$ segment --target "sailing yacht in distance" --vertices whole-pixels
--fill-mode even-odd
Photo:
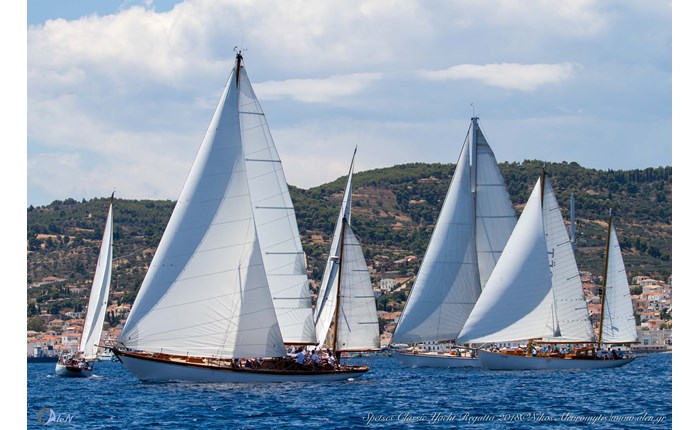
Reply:
[[[141,381],[243,382],[333,381],[362,376],[369,368],[365,366],[309,367],[297,364],[286,356],[285,343],[316,343],[305,278],[300,272],[303,253],[297,244],[298,229],[278,156],[263,112],[248,77],[239,51],[235,67],[228,80],[188,177],[137,296],[118,342],[113,351],[127,369]]]
[[[445,353],[425,352],[424,342],[454,342],[466,321],[499,258],[516,223],[516,217],[508,191],[493,152],[484,135],[479,124],[479,118],[474,116],[464,143],[446,196],[421,266],[392,339],[394,345],[402,343],[423,343],[422,350],[416,349],[412,352],[396,352],[395,356],[407,367],[475,367],[481,365],[475,357],[456,349]]]
[[[69,377],[88,377],[92,375],[94,361],[98,361],[98,350],[103,328],[106,311],[109,301],[109,293],[111,281],[113,255],[112,250],[113,228],[112,209],[114,194],[112,194],[109,204],[106,222],[97,263],[81,336],[79,347],[75,355],[68,355],[60,357],[55,367],[56,376]]]
[[[351,202],[353,169],[356,152],[355,148],[341,205],[321,285],[319,291],[315,314],[316,335],[321,348],[328,348],[334,351],[338,362],[342,352],[358,352],[375,351],[380,349],[379,330],[376,303],[366,262],[360,244],[351,227]]]
[[[478,355],[483,367],[495,370],[556,369],[581,369],[618,367],[631,362],[633,358],[606,360],[597,359],[594,348],[588,345],[571,351],[560,352],[556,347],[539,354],[534,353],[534,343],[545,344],[547,349],[556,344],[589,344],[594,342],[592,329],[572,248],[555,195],[546,174],[544,171],[535,186],[505,249],[486,286],[457,340],[461,343],[475,343],[485,345],[502,342],[528,341],[526,350],[508,350],[493,352],[480,349]],[[616,266],[617,274],[624,270]]]

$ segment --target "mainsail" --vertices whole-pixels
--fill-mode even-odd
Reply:
[[[112,208],[113,194],[110,202],[97,265],[93,280],[90,296],[85,318],[79,349],[83,356],[87,360],[94,360],[97,356],[98,346],[101,336],[103,328],[106,310],[108,304],[112,270],[112,249],[113,229]]]
[[[537,182],[517,224],[476,305],[457,340],[461,343],[479,343],[524,340],[538,338],[566,341],[590,341],[592,335],[577,268],[570,243],[556,199],[544,174]]]
[[[628,281],[621,250],[613,223],[610,216],[609,224],[607,258],[605,272],[604,299],[604,309],[602,313],[602,333],[600,342],[607,343],[632,343],[638,340]]]
[[[471,149],[471,185],[475,195],[476,239],[476,246],[481,287],[484,288],[516,224],[517,220],[507,187],[497,163],[495,156],[482,131],[477,117],[473,117],[468,141]]]
[[[222,357],[263,357],[284,355],[283,341],[272,299],[258,234],[247,171],[246,154],[241,136],[241,113],[239,107],[241,87],[249,85],[243,68],[242,57],[238,55],[235,71],[229,78],[196,158],[119,339],[128,349],[173,354]]]
[[[319,344],[340,351],[362,351],[380,348],[378,322],[375,299],[366,262],[360,244],[351,227],[351,191],[355,150],[350,168],[339,215],[336,225],[315,311],[316,333]]]
[[[245,156],[246,168],[255,221],[268,281],[284,342],[290,344],[312,344],[316,342],[313,320],[313,316],[304,253],[301,242],[294,209],[280,159],[272,138],[265,116],[253,90],[244,68],[240,71],[239,86],[239,110],[241,134]]]

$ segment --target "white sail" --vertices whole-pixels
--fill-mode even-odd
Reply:
[[[346,222],[342,249],[340,301],[337,334],[336,351],[364,351],[380,348],[378,319],[375,300],[368,270],[361,246],[350,225]]]
[[[348,226],[351,222],[351,195],[354,158],[356,154],[356,148],[351,164],[340,210],[333,235],[326,265],[319,290],[316,306],[314,312],[314,317],[316,336],[319,345],[324,345],[331,325],[334,319],[337,300],[337,292],[338,272],[343,219],[346,219]]]
[[[280,356],[284,354],[283,341],[269,289],[257,233],[247,176],[245,157],[241,135],[236,73],[232,73],[227,83],[204,139],[120,337],[120,341],[129,349],[174,354],[223,357],[251,357]],[[239,56],[236,71],[241,72],[242,62]]]
[[[572,341],[590,341],[592,337],[592,328],[579,274],[579,270],[575,258],[572,245],[565,226],[559,205],[547,176],[544,176],[544,201],[543,216],[550,262],[554,300],[553,314],[551,318],[555,323],[553,338],[562,338]]]
[[[481,287],[485,286],[516,224],[517,220],[506,184],[498,166],[496,158],[479,125],[477,117],[473,117],[470,133],[469,145],[475,152],[471,159],[472,187],[475,193],[476,245]]]
[[[295,212],[280,159],[272,137],[264,114],[243,67],[239,77],[239,107],[241,134],[245,153],[246,167],[256,226],[273,301],[283,338],[285,343],[298,344],[310,344],[316,342],[305,258],[299,234]]]
[[[636,342],[638,340],[628,281],[621,251],[616,232],[612,222],[610,221],[610,233],[606,274],[605,305],[603,321],[602,341],[606,343]]]
[[[408,343],[441,340],[453,340],[458,335],[477,300],[481,290],[475,243],[475,220],[469,168],[469,155],[464,144],[448,191],[419,271],[393,337],[392,343]]]
[[[553,297],[547,245],[545,237],[542,209],[541,180],[536,185],[505,248],[473,310],[457,339],[459,343],[477,343],[509,341],[543,337],[549,337],[553,334],[554,324],[551,320],[551,311],[553,304]]]
[[[89,301],[87,308],[79,349],[86,360],[93,360],[97,358],[97,352],[103,328],[106,310],[109,302],[109,293],[111,281],[112,267],[112,244],[113,232],[112,205],[110,201],[107,218],[96,269],[93,280]]]

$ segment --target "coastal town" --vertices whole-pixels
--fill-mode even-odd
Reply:
[[[634,276],[630,280],[630,292],[637,325],[638,343],[630,346],[630,351],[642,353],[672,351],[672,275],[664,280],[651,278],[647,276]],[[42,304],[43,309],[55,311],[46,313],[33,304],[29,307],[37,313],[28,314],[27,357],[57,357],[63,354],[75,353],[79,345],[84,318],[84,310],[79,311],[59,306],[64,299],[59,298],[48,300]],[[369,266],[378,312],[379,324],[381,331],[380,343],[382,348],[389,348],[392,344],[392,335],[401,314],[401,309],[414,281],[413,270],[399,270],[406,267],[416,269],[420,260],[414,256],[408,256],[392,262],[378,261]],[[102,343],[117,340],[131,308],[131,304],[123,303],[124,291],[115,291],[110,294],[111,303],[107,308]],[[580,272],[581,279],[589,313],[593,328],[598,329],[601,309],[600,294],[603,279],[588,272]],[[27,287],[31,290],[60,285],[74,297],[84,299],[86,305],[90,288],[84,286],[67,285],[65,279],[49,276]]]

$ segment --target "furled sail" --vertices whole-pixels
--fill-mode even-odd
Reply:
[[[111,281],[112,267],[112,243],[113,235],[112,202],[110,201],[107,218],[96,269],[94,276],[88,305],[85,317],[83,330],[79,348],[86,360],[92,360],[97,358],[98,346],[101,336],[103,328],[106,310],[109,303],[109,294]]]
[[[238,80],[246,81],[242,68],[242,57],[238,56],[236,71],[229,78],[196,158],[120,337],[120,341],[129,349],[174,354],[223,357],[255,357],[280,356],[284,354],[284,346],[269,288],[261,247],[258,238],[241,133]]]

